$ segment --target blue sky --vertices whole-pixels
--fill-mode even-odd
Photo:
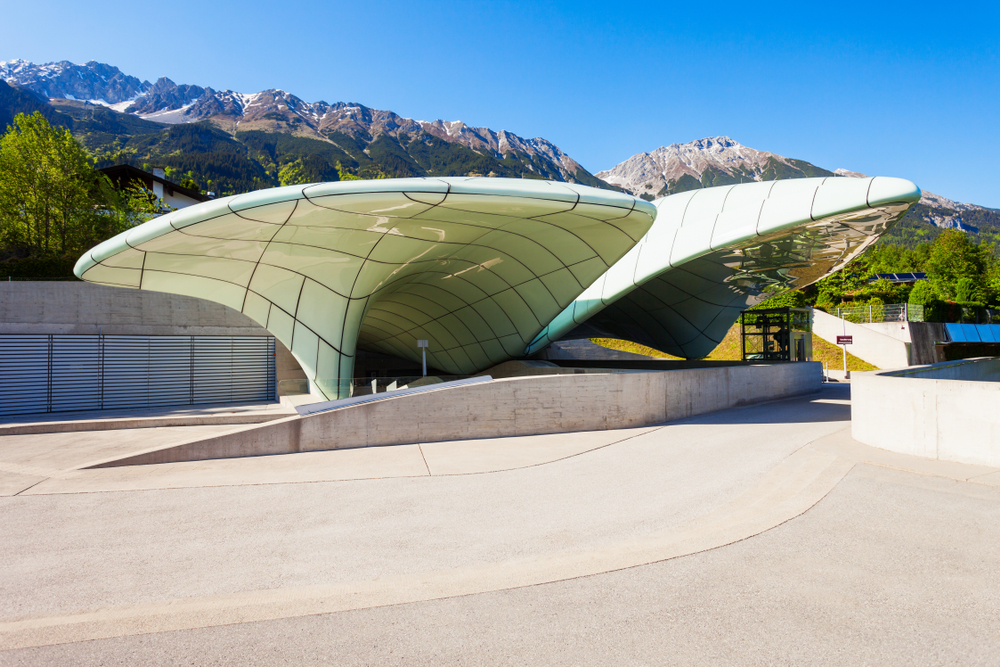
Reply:
[[[789,3],[557,2],[258,2],[88,3],[42,0],[5,7],[0,28],[0,59],[104,61],[144,80],[167,76],[175,82],[248,92],[280,87],[309,101],[352,101],[419,119],[444,118],[551,140],[592,172],[606,169],[636,153],[707,136],[728,135],[748,146],[806,160],[819,166],[910,178],[923,188],[957,200],[1000,208],[997,167],[1000,156],[1000,3]]]

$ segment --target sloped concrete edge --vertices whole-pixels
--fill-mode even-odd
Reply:
[[[642,372],[518,377],[397,397],[301,417],[294,417],[86,466],[90,468],[152,464],[333,449],[615,429],[646,426],[729,408],[820,391],[822,376],[818,361],[767,365]]]

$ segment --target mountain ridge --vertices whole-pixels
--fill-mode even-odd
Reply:
[[[593,174],[545,138],[526,139],[508,131],[468,125],[462,121],[418,120],[353,102],[307,102],[279,88],[248,94],[174,82],[163,76],[153,84],[123,73],[119,68],[94,61],[78,65],[65,61],[37,65],[24,60],[0,61],[0,125],[18,112],[41,111],[52,122],[64,125],[95,155],[99,166],[124,162],[138,166],[161,165],[178,180],[184,176],[222,195],[295,182],[384,177],[478,175],[555,179],[624,190],[648,200],[692,189],[744,182],[813,176],[859,176],[845,169],[829,171],[808,162],[754,149],[723,135],[667,145],[629,158],[610,169]],[[993,243],[1000,243],[1000,210],[960,203],[928,191],[889,235],[889,240],[906,246],[932,239],[944,229],[958,229]]]
[[[595,176],[638,196],[648,199],[698,188],[747,182],[811,176],[862,177],[867,175],[841,168],[831,172],[807,162],[747,147],[726,136],[716,136],[660,147],[649,152],[637,153],[610,169],[597,172]],[[925,190],[921,199],[889,233],[888,238],[902,245],[910,245],[932,239],[944,229],[957,229],[992,243],[1000,242],[1000,215],[996,210],[968,203],[960,203]]]
[[[523,161],[526,170],[540,176],[580,182],[590,185],[602,185],[576,161],[551,142],[543,138],[523,138],[510,131],[471,126],[461,121],[423,121],[404,117],[392,111],[375,109],[356,103],[318,101],[310,103],[282,89],[270,89],[250,94],[177,83],[163,76],[152,84],[124,74],[116,67],[93,61],[80,65],[62,61],[39,65],[22,60],[0,62],[0,78],[50,101],[63,99],[99,105],[146,120],[170,125],[207,121],[232,134],[242,131],[282,132],[329,142],[331,134],[344,134],[372,139],[383,133],[393,137],[427,134],[449,143],[455,143],[500,160],[511,154],[535,158]]]

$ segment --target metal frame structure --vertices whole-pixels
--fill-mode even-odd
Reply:
[[[744,311],[739,318],[741,335],[741,353],[743,361],[809,361],[812,357],[811,335],[812,331],[812,313],[810,308],[787,308],[760,309]]]

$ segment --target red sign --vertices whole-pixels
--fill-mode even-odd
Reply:
[[[849,335],[838,335],[837,338],[837,344],[842,345],[853,344],[853,336]]]

